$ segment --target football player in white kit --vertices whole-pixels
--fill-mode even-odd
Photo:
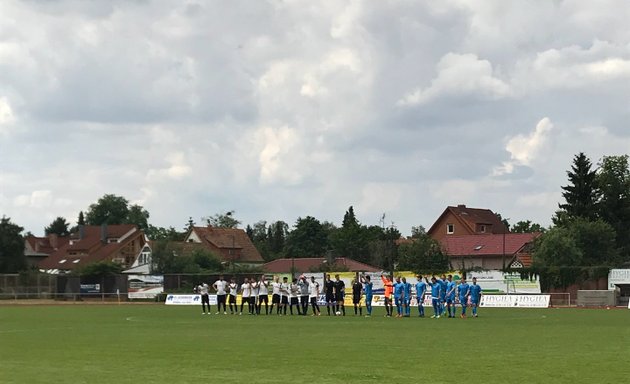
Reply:
[[[217,303],[218,309],[216,313],[218,315],[221,311],[221,307],[223,307],[223,312],[226,316],[227,312],[226,304],[227,288],[227,283],[224,279],[222,274],[217,281],[213,284],[213,288],[214,288],[217,294]]]

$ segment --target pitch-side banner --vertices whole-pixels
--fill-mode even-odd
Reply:
[[[550,295],[482,295],[480,302],[480,307],[516,308],[548,308],[550,303]]]
[[[164,291],[164,279],[162,275],[128,275],[128,298],[133,299],[152,299]]]
[[[166,296],[165,305],[201,305],[201,295],[199,294],[184,295],[176,294],[170,294]],[[216,295],[209,295],[209,300],[211,305],[216,305],[217,303]]]

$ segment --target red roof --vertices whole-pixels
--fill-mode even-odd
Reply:
[[[450,212],[454,216],[462,222],[468,228],[471,233],[477,232],[476,227],[478,224],[489,225],[491,226],[492,233],[497,234],[507,233],[508,229],[505,225],[494,212],[488,209],[470,208],[465,205],[460,205],[456,206],[448,206],[427,232],[427,233],[432,234],[436,229],[436,225],[438,225],[443,216]]]
[[[274,260],[263,265],[263,269],[267,272],[272,273],[290,273],[293,266],[296,273],[306,273],[317,269],[322,266],[327,259],[325,258],[296,258],[294,259],[286,258]],[[382,269],[347,258],[336,258],[333,264],[344,268],[351,272],[378,272]]]
[[[245,231],[237,228],[218,228],[209,226],[207,227],[193,227],[192,230],[206,247],[212,251],[217,250],[223,254],[219,255],[225,257],[225,251],[232,249],[241,251],[237,261],[239,262],[262,263],[264,260]]]
[[[505,254],[508,255],[514,255],[523,249],[525,245],[534,241],[534,239],[540,235],[540,233],[508,233],[506,234],[497,234],[454,236],[448,236],[441,241],[442,246],[449,256],[497,256]]]
[[[71,235],[68,243],[61,247],[55,252],[38,264],[39,269],[56,270],[71,270],[84,265],[105,260],[109,260],[133,240],[140,236],[144,237],[143,232],[139,230],[135,225],[126,224],[124,225],[107,225],[105,232],[102,226],[84,226],[82,230]],[[105,235],[105,242],[101,237]],[[122,239],[126,235],[129,237]]]
[[[26,236],[25,241],[30,249],[27,250],[28,254],[26,255],[50,255],[58,249],[64,246],[66,246],[69,241],[69,237],[62,237],[52,234],[45,237],[36,237],[32,235]]]

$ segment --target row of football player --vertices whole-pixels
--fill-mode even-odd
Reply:
[[[217,293],[218,315],[223,307],[223,313],[227,315],[226,298],[232,314],[241,314],[246,303],[250,314],[260,314],[264,303],[266,314],[273,313],[273,307],[276,306],[276,314],[287,314],[287,306],[292,314],[294,305],[299,315],[307,315],[309,303],[313,309],[313,316],[321,315],[317,301],[320,294],[320,286],[313,276],[309,281],[304,275],[288,284],[288,278],[284,277],[281,284],[277,276],[272,284],[272,295],[271,310],[269,310],[268,291],[269,284],[262,276],[259,281],[246,279],[240,286],[233,279],[229,284],[221,277],[212,285]],[[473,277],[472,285],[467,284],[465,277],[458,285],[454,282],[451,275],[438,278],[434,276],[430,280],[419,275],[415,287],[416,299],[418,303],[418,316],[424,317],[423,297],[430,286],[434,314],[431,318],[440,318],[447,310],[449,319],[456,317],[456,296],[462,307],[462,318],[466,317],[466,309],[472,307],[473,316],[477,317],[477,309],[481,295],[481,288]],[[403,277],[396,277],[395,283],[389,276],[381,275],[385,291],[384,297],[387,316],[393,316],[393,304],[397,309],[397,317],[410,317],[412,295],[412,285]],[[324,287],[326,306],[329,316],[332,312],[338,315],[345,315],[344,297],[345,293],[345,283],[336,274],[334,282],[329,275],[325,276]],[[361,298],[364,294],[367,313],[369,317],[372,312],[372,283],[369,276],[361,276],[359,280],[352,280],[352,296],[355,314],[362,314]],[[195,290],[202,295],[202,313],[210,312],[207,284],[202,283]],[[235,300],[240,289],[243,297],[239,311]]]

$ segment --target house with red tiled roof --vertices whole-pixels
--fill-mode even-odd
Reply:
[[[505,225],[494,212],[488,209],[470,208],[465,205],[460,205],[456,206],[448,206],[426,233],[436,240],[440,241],[445,238],[455,236],[471,235],[490,234],[499,234],[508,233],[509,229]]]
[[[245,231],[237,228],[219,228],[210,226],[204,227],[193,226],[189,231],[184,241],[186,243],[194,243],[199,244],[216,255],[223,261],[241,265],[259,265],[265,262]]]
[[[488,270],[499,270],[505,268],[520,268],[532,266],[532,247],[535,240],[541,233],[507,233],[505,234],[467,235],[459,236],[449,236],[442,239],[441,243],[444,251],[448,254],[452,268],[460,270],[474,268],[480,268]]]
[[[30,266],[37,267],[41,261],[42,261],[58,250],[60,247],[64,247],[69,241],[69,236],[61,237],[56,234],[50,234],[44,237],[37,237],[33,235],[29,235],[25,237],[25,245],[24,254]]]
[[[67,243],[60,247],[49,256],[38,263],[38,268],[49,273],[65,273],[88,264],[103,261],[111,261],[119,263],[124,268],[130,268],[140,255],[146,243],[145,233],[135,225],[124,224],[122,225],[80,226],[76,232],[70,235]]]
[[[322,270],[330,270],[335,271],[335,268],[339,268],[339,272],[343,271],[356,272],[378,272],[382,269],[363,263],[347,258],[335,258],[332,267],[327,266],[328,260],[325,258],[284,258],[274,260],[263,265],[264,271],[270,273],[291,273],[292,271],[296,273],[303,273],[314,272]]]

